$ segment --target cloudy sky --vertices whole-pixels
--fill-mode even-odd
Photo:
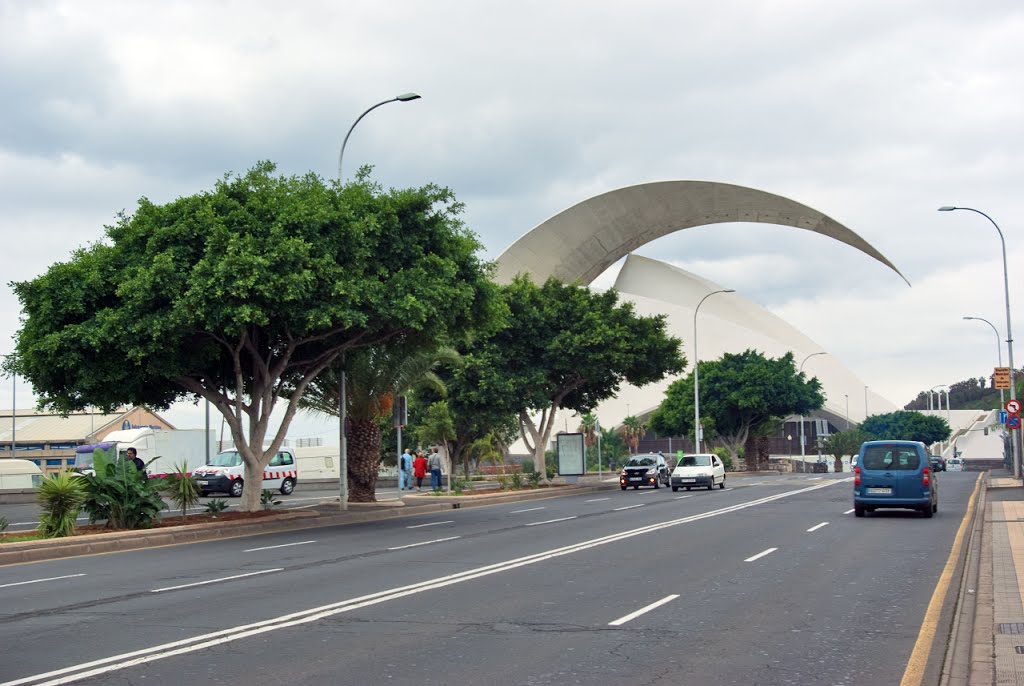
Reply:
[[[433,182],[450,187],[466,205],[466,219],[493,258],[527,230],[574,203],[619,187],[659,180],[690,179],[735,183],[783,195],[828,214],[872,243],[906,275],[913,286],[860,252],[803,230],[759,225],[714,225],[667,237],[640,250],[734,289],[790,321],[893,402],[902,406],[924,388],[988,374],[996,361],[996,337],[986,324],[961,320],[964,315],[985,317],[1006,334],[999,235],[983,217],[969,212],[937,213],[947,204],[981,208],[999,222],[1007,239],[1011,295],[1018,327],[1024,326],[1024,194],[1020,193],[1024,152],[1024,6],[1011,0],[971,3],[943,0],[644,2],[455,2],[349,1],[60,2],[0,0],[0,236],[4,238],[3,282],[31,279],[78,247],[100,239],[117,211],[132,210],[142,195],[158,202],[208,189],[219,176],[269,158],[284,172],[336,175],[340,144],[349,125],[371,104],[411,90],[423,99],[381,107],[361,122],[345,149],[345,177],[367,163],[384,185],[401,187]],[[19,323],[19,304],[5,284],[0,290],[0,353],[7,352]],[[188,407],[167,414],[182,426],[194,424],[199,415]],[[30,387],[16,386],[19,408],[34,403]],[[311,422],[296,428],[311,435],[332,430]]]

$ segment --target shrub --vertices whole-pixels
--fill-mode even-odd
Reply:
[[[456,495],[462,495],[466,487],[466,483],[465,479],[458,477],[453,477],[451,480],[451,488],[452,492]]]
[[[175,467],[176,472],[166,476],[162,483],[162,489],[181,512],[182,517],[187,516],[188,509],[200,504],[201,492],[195,479],[187,473],[187,464],[183,462]]]
[[[0,533],[3,533],[9,526],[9,520],[6,519],[6,517],[0,516]]]
[[[730,472],[735,470],[735,466],[731,455],[727,449],[723,447],[717,447],[712,450],[713,453],[719,457],[722,462],[726,472]]]
[[[529,474],[535,471],[535,465],[533,459],[524,459],[521,464],[522,464],[522,472]]]
[[[42,480],[37,491],[37,498],[42,508],[38,530],[47,537],[65,537],[73,534],[77,517],[82,506],[86,499],[86,488],[80,476],[71,472],[61,472]]]
[[[523,486],[523,478],[522,473],[518,472],[514,472],[511,476],[511,485],[514,490],[520,490]]]
[[[541,476],[539,472],[532,471],[528,473],[528,477],[531,487],[536,488],[539,486]]]
[[[95,450],[94,455],[94,474],[84,474],[79,477],[84,484],[86,493],[83,509],[89,514],[90,522],[105,520],[108,526],[115,528],[150,528],[166,505],[159,495],[161,480],[148,478],[145,472],[137,470],[132,462],[123,459],[111,460],[103,450]]]
[[[268,489],[263,489],[261,493],[261,503],[265,509],[269,509],[273,506],[280,505],[283,501],[275,499],[274,493]]]
[[[510,482],[510,477],[504,474],[500,474],[495,476],[501,490],[508,490]]]
[[[227,500],[219,499],[213,499],[204,504],[206,513],[216,515],[224,511],[228,506]]]

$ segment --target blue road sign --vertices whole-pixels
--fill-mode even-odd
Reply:
[[[1019,415],[1014,415],[1008,418],[1007,423],[1008,428],[1013,429],[1018,429],[1021,424],[1021,419]]]
[[[1007,423],[1008,414],[1004,409],[1003,411],[999,411],[999,419],[1000,423],[1005,424]]]

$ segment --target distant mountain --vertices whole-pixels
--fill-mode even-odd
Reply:
[[[991,377],[978,377],[957,382],[949,386],[949,403],[951,409],[969,409],[990,410],[1000,407],[1000,396],[999,391],[991,387],[992,383]],[[916,398],[903,407],[907,410],[925,410],[929,409],[928,391],[921,391]],[[1014,372],[1017,388],[1017,397],[1021,399],[1024,388],[1024,370],[1018,370]],[[932,407],[936,407],[937,396],[933,393]],[[1007,390],[1004,397],[1009,398],[1009,391]]]

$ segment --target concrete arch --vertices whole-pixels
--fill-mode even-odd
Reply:
[[[827,236],[857,249],[893,270],[910,285],[900,271],[876,249],[854,232],[823,213],[784,197],[746,187],[714,182],[684,180],[647,183],[614,190],[583,201],[555,215],[528,232],[503,252],[497,260],[497,280],[507,284],[517,273],[528,273],[538,282],[553,276],[564,282],[580,281],[587,286],[611,265],[637,248],[666,235],[689,228],[719,223],[751,222],[790,226]]]

